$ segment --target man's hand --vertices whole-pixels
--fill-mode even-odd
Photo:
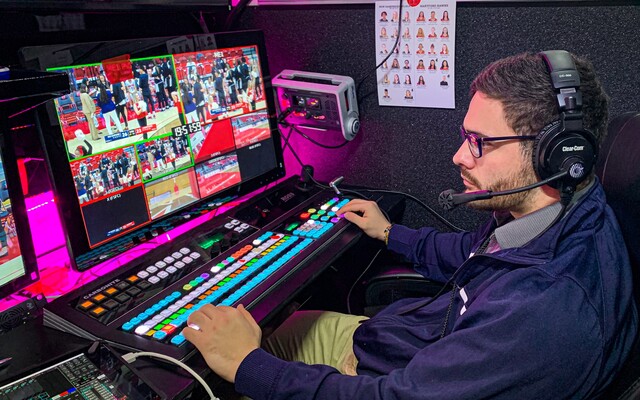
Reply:
[[[229,382],[233,383],[240,364],[249,353],[260,347],[261,335],[261,329],[247,310],[241,304],[237,308],[222,306],[217,307],[207,304],[189,316],[187,325],[196,325],[196,327],[185,327],[182,332],[185,338],[194,345],[200,351],[210,368],[218,375]]]
[[[360,227],[367,235],[375,239],[384,240],[384,230],[391,224],[374,201],[370,201],[359,199],[352,200],[335,213],[339,215],[344,214],[344,218]],[[361,212],[362,216],[354,213]]]

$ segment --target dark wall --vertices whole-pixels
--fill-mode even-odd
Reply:
[[[329,180],[344,174],[345,182],[410,192],[436,209],[438,193],[447,188],[462,188],[458,170],[450,160],[458,145],[457,129],[464,117],[468,101],[468,87],[475,75],[488,63],[499,58],[525,51],[538,51],[550,49],[565,49],[588,58],[593,62],[606,89],[612,99],[610,115],[614,116],[625,111],[640,109],[640,60],[640,42],[637,29],[640,24],[640,5],[595,6],[591,5],[549,6],[532,6],[521,3],[491,5],[487,3],[459,3],[457,12],[455,68],[456,80],[456,109],[452,110],[379,106],[375,93],[360,104],[362,128],[355,140],[345,147],[337,150],[327,150],[315,147],[296,135],[291,141],[304,162],[314,165],[318,179]],[[242,27],[264,29],[266,37],[272,76],[286,68],[352,76],[357,82],[375,66],[374,7],[370,5],[335,8],[277,8],[249,7],[240,20]],[[470,228],[486,216],[463,208],[443,214],[461,227]],[[410,206],[406,223],[415,226],[435,223],[421,209]],[[299,173],[297,162],[287,153],[286,161],[290,172]],[[375,77],[363,83],[362,94],[375,90]],[[313,136],[328,143],[340,143],[339,138]]]
[[[116,9],[105,11],[51,10],[33,9],[14,10],[2,5],[0,9],[0,66],[19,66],[18,51],[21,47],[54,44],[153,37],[203,33],[203,26],[212,31],[221,30],[228,12],[224,7],[211,8],[202,12],[185,8],[173,8],[155,9],[151,7],[130,10]],[[76,14],[80,13],[84,14],[85,29],[50,32],[40,32],[36,16],[57,16],[63,11]]]

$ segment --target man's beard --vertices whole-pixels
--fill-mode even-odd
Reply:
[[[480,190],[490,190],[494,192],[509,190],[518,188],[533,184],[538,181],[531,163],[523,162],[522,167],[510,175],[506,177],[490,183],[484,187],[473,177],[464,171],[461,173],[464,178]],[[473,201],[469,203],[469,207],[480,210],[489,211],[500,211],[505,210],[519,212],[526,210],[531,200],[532,194],[529,190],[509,195],[497,196],[490,199]]]

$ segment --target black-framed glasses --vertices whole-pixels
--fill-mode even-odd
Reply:
[[[520,135],[514,136],[492,137],[484,137],[472,132],[467,132],[463,125],[459,127],[461,139],[464,141],[467,141],[471,154],[476,158],[482,157],[483,153],[483,143],[487,142],[509,140],[532,140],[536,138],[536,135]]]

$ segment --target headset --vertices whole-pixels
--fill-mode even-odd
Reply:
[[[580,89],[580,77],[570,53],[563,50],[552,50],[539,53],[546,65],[556,97],[560,118],[544,127],[535,138],[532,156],[533,167],[540,181],[523,187],[497,192],[486,190],[467,193],[456,193],[452,188],[439,194],[439,204],[448,211],[458,205],[473,201],[487,199],[497,196],[507,195],[521,192],[545,185],[549,185],[561,191],[563,201],[569,201],[577,185],[589,176],[596,162],[598,147],[595,135],[583,127],[582,96]]]
[[[543,180],[562,172],[568,172],[565,176],[548,184],[555,188],[570,188],[574,190],[577,185],[588,177],[596,162],[598,148],[595,134],[583,127],[582,100],[582,94],[580,90],[580,77],[570,53],[563,50],[553,50],[540,53],[548,69],[556,96],[560,118],[544,127],[537,136],[534,142],[533,159],[533,167],[539,178]]]

